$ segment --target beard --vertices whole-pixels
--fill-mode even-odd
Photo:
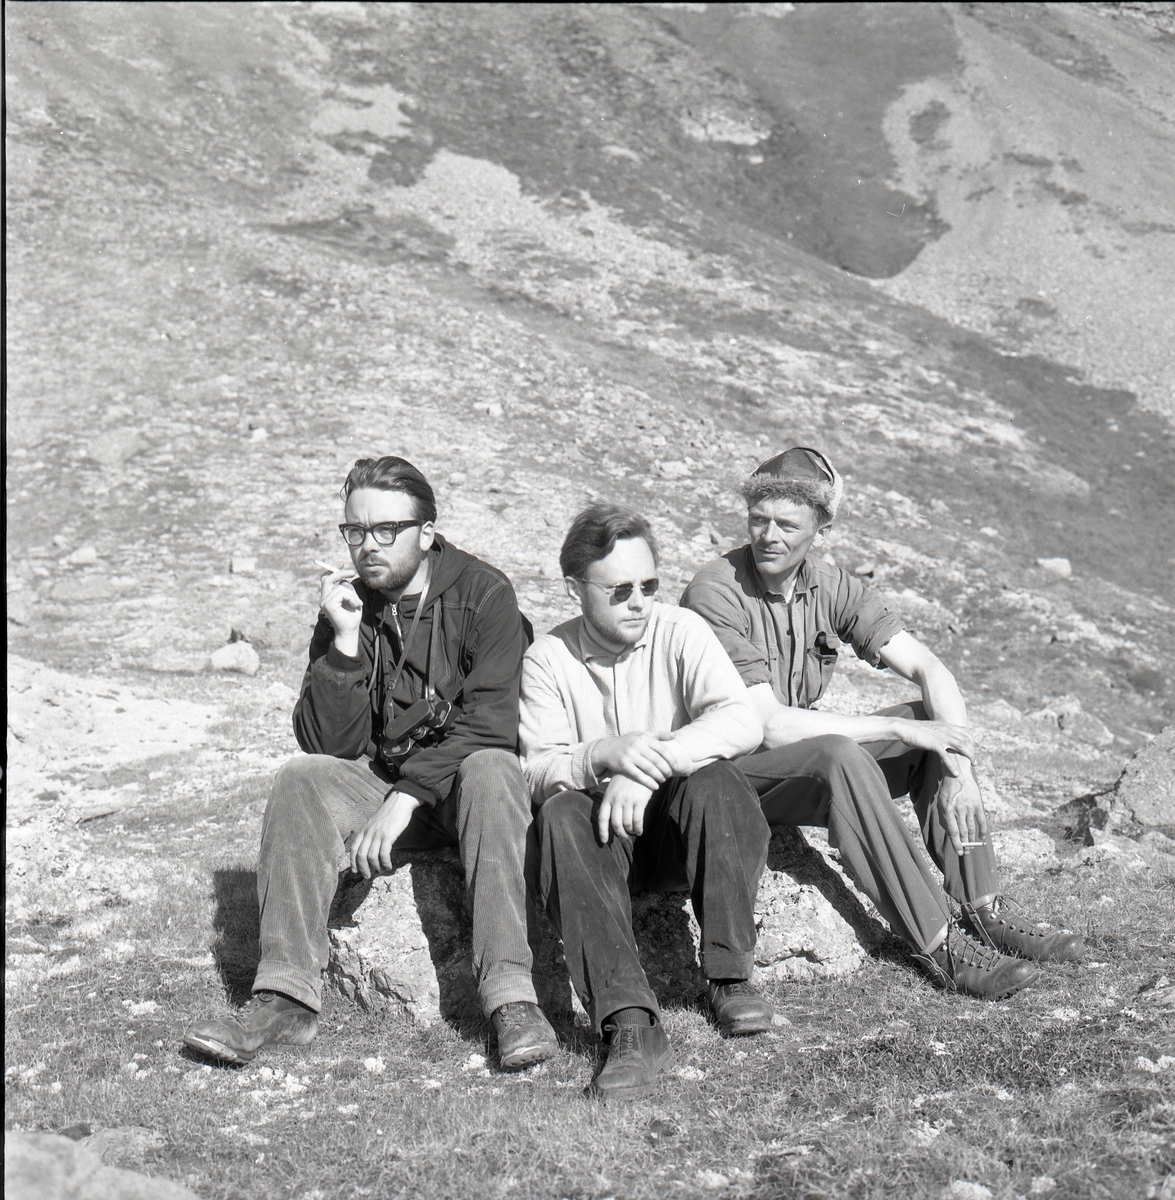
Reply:
[[[368,588],[379,591],[397,591],[403,589],[412,579],[420,565],[425,552],[418,549],[408,560],[389,564],[381,559],[367,560],[355,565],[361,579]]]

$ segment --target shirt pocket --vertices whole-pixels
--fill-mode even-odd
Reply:
[[[805,673],[805,695],[802,699],[806,705],[812,705],[818,700],[831,681],[838,659],[838,650],[829,644],[829,634],[819,630],[812,646],[808,649]]]

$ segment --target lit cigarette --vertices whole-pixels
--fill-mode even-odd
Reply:
[[[979,847],[985,845],[985,842],[979,841],[981,842],[963,842],[959,844],[965,848],[970,848]]]
[[[331,565],[321,560],[313,560],[313,565],[327,572],[334,574],[341,572],[351,571],[351,568]]]

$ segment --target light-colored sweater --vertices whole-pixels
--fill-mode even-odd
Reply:
[[[694,771],[710,763],[752,752],[762,742],[762,725],[746,695],[740,675],[707,623],[694,612],[657,603],[641,640],[616,654],[599,644],[581,615],[536,640],[524,657],[521,680],[519,741],[523,768],[537,803],[565,790],[597,791],[607,783],[591,770],[591,750],[596,740],[641,731],[675,732],[675,741],[690,754]]]

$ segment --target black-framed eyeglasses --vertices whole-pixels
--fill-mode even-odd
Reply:
[[[340,532],[349,546],[358,548],[363,544],[368,533],[372,535],[377,544],[383,547],[388,547],[394,544],[400,532],[405,529],[423,524],[419,519],[380,523],[370,527],[353,523],[344,523],[339,525]]]
[[[611,603],[623,603],[629,600],[637,586],[644,597],[652,597],[659,589],[659,578],[653,577],[642,581],[638,585],[630,582],[610,586],[601,584],[585,579],[579,581],[608,593]]]

